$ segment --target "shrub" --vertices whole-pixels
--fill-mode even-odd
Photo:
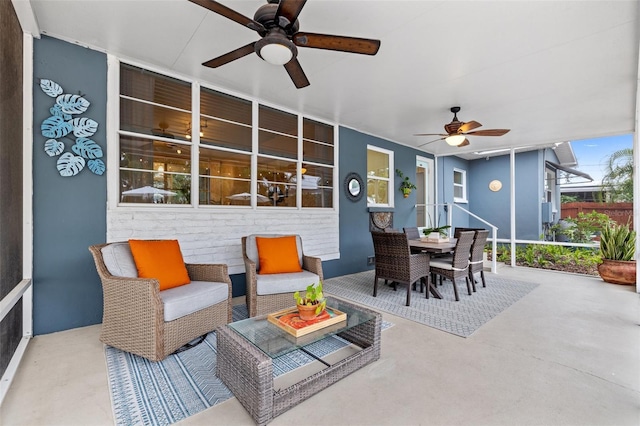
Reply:
[[[597,270],[597,266],[602,260],[597,248],[569,247],[558,245],[529,244],[525,246],[521,245],[516,245],[516,265],[523,266],[592,275],[598,275]],[[497,255],[496,260],[502,262],[509,263],[511,259],[511,254],[510,245],[499,244],[497,247]]]
[[[586,243],[591,242],[594,237],[597,233],[601,232],[603,228],[609,224],[611,220],[606,214],[598,213],[595,210],[589,213],[579,212],[576,218],[569,217],[562,220],[569,224],[569,228],[564,228],[560,223],[553,225],[550,229],[556,236],[560,235],[564,235],[568,238],[570,242],[579,243]]]

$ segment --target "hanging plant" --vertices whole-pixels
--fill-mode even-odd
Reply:
[[[412,190],[417,188],[415,184],[414,184],[410,181],[408,176],[404,176],[404,175],[400,169],[396,169],[396,173],[401,179],[399,188],[400,190],[403,194],[404,198],[407,198],[410,194]]]

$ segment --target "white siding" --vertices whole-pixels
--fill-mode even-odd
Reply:
[[[107,211],[107,242],[124,241],[131,239],[178,239],[186,262],[191,263],[227,263],[230,274],[245,273],[241,250],[241,237],[254,233],[300,234],[302,238],[305,254],[320,257],[323,261],[339,258],[339,223],[337,211],[306,211],[278,209],[268,210],[238,209],[191,209],[159,210],[155,208],[121,208]]]

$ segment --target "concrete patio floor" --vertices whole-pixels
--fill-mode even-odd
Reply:
[[[384,318],[396,325],[382,333],[382,359],[349,376],[275,419],[272,425],[419,425],[640,425],[640,298],[633,287],[606,284],[598,278],[525,268],[503,267],[497,271],[502,276],[541,283],[537,288],[467,338],[463,338],[385,313]],[[103,345],[98,340],[100,326],[96,325],[37,337],[30,343],[16,377],[0,410],[0,425],[113,425],[113,418],[108,387]],[[235,398],[179,422],[184,425],[248,425],[254,422]]]

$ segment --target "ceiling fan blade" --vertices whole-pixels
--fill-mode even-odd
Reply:
[[[465,139],[461,144],[457,145],[458,148],[470,145],[470,144],[469,140],[465,138]]]
[[[295,22],[299,15],[302,9],[306,2],[306,0],[280,0],[276,14],[276,18],[282,17],[289,21],[285,23],[279,22],[284,27],[289,27]]]
[[[445,134],[415,134],[412,136],[437,136],[446,137],[450,135]]]
[[[378,51],[380,44],[379,40],[368,39],[351,37],[332,35],[299,32],[294,35],[292,40],[296,46],[348,52],[371,55],[375,55]]]
[[[251,29],[258,32],[262,35],[266,34],[266,30],[262,24],[231,9],[213,0],[188,0],[191,2],[201,6],[209,10],[225,17]]]
[[[472,121],[462,124],[458,130],[458,133],[465,133],[482,126],[483,125],[476,121]]]
[[[501,136],[509,132],[511,130],[509,129],[488,129],[484,130],[481,130],[465,133],[469,135],[482,136]]]
[[[441,138],[437,139],[424,143],[417,145],[417,147],[419,147],[433,143],[439,141],[443,140],[445,138]]]
[[[205,62],[202,65],[212,68],[216,68],[222,65],[224,65],[230,62],[248,55],[254,53],[254,49],[255,41],[249,44],[218,57]]]
[[[285,68],[296,87],[299,89],[311,85],[307,78],[297,58],[295,58],[290,61],[284,65]]]

